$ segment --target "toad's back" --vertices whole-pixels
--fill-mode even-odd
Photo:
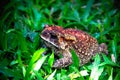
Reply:
[[[71,29],[66,29],[65,28],[64,33],[67,33],[64,35],[68,35],[73,36],[77,39],[71,40],[67,40],[68,43],[72,50],[72,48],[73,48],[80,59],[81,65],[82,65],[88,62],[91,57],[95,55],[95,54],[101,52],[99,50],[99,46],[96,39],[91,36],[85,32],[81,31],[82,30],[73,29],[69,28]]]

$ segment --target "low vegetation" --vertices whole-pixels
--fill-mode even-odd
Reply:
[[[3,80],[9,80],[7,79],[18,80],[22,79],[29,80],[37,80],[35,79],[42,80],[96,80],[119,80],[120,78],[120,38],[120,8],[119,4],[117,4],[116,0],[62,0],[11,0],[11,1],[4,3],[5,4],[1,7],[0,26],[0,79]],[[51,49],[51,51],[46,48],[39,35],[43,29],[45,24],[52,24],[62,26],[65,28],[75,28],[80,29],[88,33],[97,39],[99,43],[103,42],[107,44],[109,53],[108,55],[104,55],[104,54],[93,57],[91,61],[83,66],[79,67],[75,65],[79,65],[78,64],[75,58],[75,56],[73,56],[73,60],[75,60],[74,64],[68,67],[60,69],[56,69],[52,68],[52,64],[53,64],[55,58],[54,53]],[[44,55],[44,54],[47,50],[47,54]],[[72,51],[73,53],[74,55],[74,51]]]

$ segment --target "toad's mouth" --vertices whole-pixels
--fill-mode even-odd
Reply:
[[[46,38],[41,35],[40,37],[44,40],[46,45],[49,47],[53,46],[57,48],[59,48],[59,47],[56,40],[51,40],[48,38]],[[56,44],[55,45],[55,43],[56,43]]]

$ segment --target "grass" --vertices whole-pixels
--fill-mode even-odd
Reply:
[[[87,0],[83,1],[77,0],[66,0],[68,1],[61,0],[63,1],[57,0],[30,0],[32,1],[26,0],[12,0],[0,8],[4,10],[1,12],[0,21],[0,79],[5,80],[10,79],[17,80],[21,79],[28,80],[32,80],[36,79],[41,80],[92,80],[119,80],[120,78],[120,44],[119,46],[120,41],[119,36],[120,38],[120,27],[119,29],[120,24],[119,22],[120,16],[120,12],[117,4],[115,6],[113,0],[97,0],[99,1],[91,0]],[[58,69],[53,69],[52,66],[54,59],[54,52],[49,52],[48,54],[44,55],[42,54],[46,52],[47,48],[43,48],[44,43],[41,40],[39,35],[43,29],[44,24],[53,24],[61,26],[65,28],[75,28],[80,29],[88,33],[97,39],[99,43],[105,42],[108,46],[109,53],[107,56],[103,54],[102,56],[96,55],[92,60],[94,61],[84,65],[85,66],[78,67],[78,62],[77,64],[76,56],[73,56],[74,64],[66,68]],[[75,55],[74,51],[72,51],[72,55]]]

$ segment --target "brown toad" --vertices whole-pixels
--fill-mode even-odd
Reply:
[[[54,50],[55,54],[58,55],[61,53],[62,53],[63,58],[56,60],[54,64],[53,63],[53,67],[58,68],[65,67],[71,64],[72,64],[72,56],[70,51],[72,50],[70,49],[74,49],[77,55],[80,60],[80,65],[82,65],[88,62],[91,58],[93,56],[97,53],[98,53],[102,52],[107,54],[108,53],[107,48],[107,46],[103,43],[99,45],[96,39],[91,36],[85,32],[84,32],[80,30],[70,28],[66,29],[61,28],[63,27],[52,25],[45,25],[45,28],[42,32],[40,36],[41,36],[41,37],[45,42],[46,46]]]

